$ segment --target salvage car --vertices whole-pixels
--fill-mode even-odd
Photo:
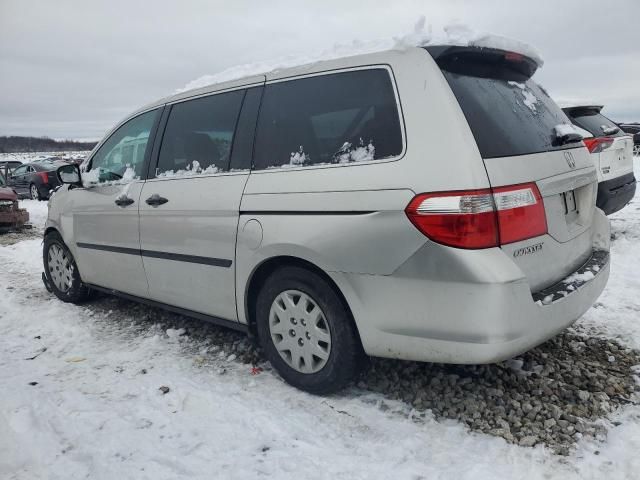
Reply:
[[[0,233],[4,233],[9,230],[15,229],[21,227],[29,221],[29,215],[26,209],[19,208],[17,195],[11,188],[7,187],[4,176],[0,172]]]
[[[341,58],[208,86],[156,101],[127,117],[100,142],[80,168],[68,164],[57,171],[64,185],[51,198],[43,245],[44,282],[58,298],[67,302],[83,302],[93,290],[111,293],[247,332],[258,340],[269,361],[288,383],[315,394],[340,390],[357,375],[367,355],[429,362],[492,363],[518,355],[571,326],[597,300],[609,277],[609,221],[596,206],[597,174],[587,149],[560,108],[532,78],[542,61],[530,51],[505,50],[503,41],[500,48],[487,44],[416,47]]]
[[[43,200],[48,199],[51,191],[60,185],[56,172],[59,167],[69,163],[64,161],[55,159],[43,159],[24,164],[14,169],[8,177],[8,185],[12,187],[20,197],[27,197],[36,200]]]
[[[603,105],[574,105],[563,107],[564,111],[574,124],[583,132],[584,142],[590,153],[598,174],[598,192],[596,205],[608,215],[617,212],[630,202],[635,195],[636,183],[633,168],[633,139],[612,121],[601,113]]]

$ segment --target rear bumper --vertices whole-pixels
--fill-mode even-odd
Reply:
[[[628,204],[635,195],[636,187],[636,180],[632,171],[631,173],[609,180],[598,183],[597,207],[604,211],[607,216],[618,211]]]
[[[463,251],[450,248],[460,261],[451,263],[451,257],[447,258],[448,267],[444,270],[432,256],[434,252],[446,255],[445,250],[433,250],[433,243],[426,246],[430,251],[415,252],[414,258],[390,276],[331,273],[332,277],[344,294],[352,310],[364,348],[369,355],[409,360],[464,364],[494,363],[522,353],[554,336],[572,324],[592,306],[605,287],[609,276],[609,262],[608,245],[595,247],[592,254],[582,266],[557,284],[532,294],[529,284],[510,257],[499,249],[479,251]],[[608,222],[601,212],[602,219],[601,230],[608,229]],[[607,238],[608,232],[600,231],[598,237]],[[432,279],[427,273],[432,268]]]
[[[14,209],[16,210],[4,211],[0,211],[0,227],[5,228],[10,228],[19,227],[23,225],[28,222],[29,218],[29,213],[24,209]]]

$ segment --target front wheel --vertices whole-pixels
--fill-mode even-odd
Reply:
[[[41,197],[38,189],[36,185],[35,184],[31,184],[30,187],[30,198],[33,200],[41,200]]]
[[[62,301],[74,303],[80,303],[88,298],[89,294],[89,290],[83,283],[80,277],[74,258],[60,236],[56,231],[45,235],[43,250],[43,260],[46,279],[53,293]]]
[[[291,385],[314,394],[325,394],[340,390],[356,377],[361,368],[364,355],[354,323],[344,304],[329,283],[318,274],[300,267],[285,267],[273,273],[266,281],[257,298],[256,315],[258,338],[267,358],[282,377]]]
[[[635,144],[633,148],[633,154],[636,156],[640,156],[640,144]]]

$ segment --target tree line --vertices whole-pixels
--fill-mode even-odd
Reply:
[[[46,152],[79,151],[91,150],[95,146],[97,142],[82,142],[71,140],[57,140],[46,137],[7,136],[0,136],[0,153]]]

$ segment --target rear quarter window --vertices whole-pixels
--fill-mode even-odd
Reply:
[[[286,81],[266,85],[258,123],[254,159],[254,169],[298,167],[321,165],[343,164],[392,158],[402,154],[403,144],[397,101],[389,73],[384,67],[328,74]]]

